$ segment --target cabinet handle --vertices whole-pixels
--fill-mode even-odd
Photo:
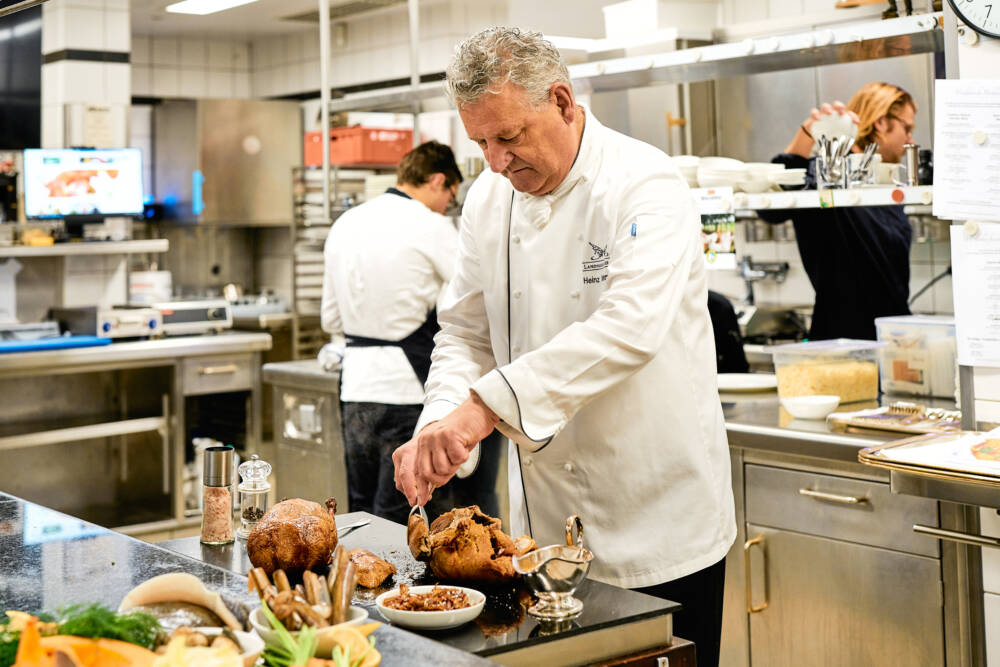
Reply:
[[[941,539],[979,546],[995,548],[1000,548],[1000,538],[965,533],[957,531],[954,531],[918,524],[913,525],[914,532],[931,536]]]
[[[228,364],[213,366],[205,366],[199,367],[198,372],[199,375],[212,375],[231,374],[236,373],[239,369],[239,365],[232,363]]]
[[[764,536],[760,535],[747,541],[744,546],[745,577],[746,605],[747,613],[757,613],[762,611],[767,608],[769,603],[766,597],[766,553],[763,547]],[[750,570],[751,565],[750,560],[750,550],[755,545],[760,545],[761,557],[763,559],[765,578],[765,598],[762,604],[754,607],[753,603],[752,586]]]
[[[843,504],[856,505],[868,503],[868,498],[835,494],[823,492],[805,488],[800,488],[799,493],[800,495],[820,500]]]

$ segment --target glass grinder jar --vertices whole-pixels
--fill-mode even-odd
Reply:
[[[238,486],[240,501],[240,527],[237,532],[237,538],[245,540],[261,518],[268,509],[268,496],[271,486],[267,479],[272,469],[271,465],[264,461],[254,454],[250,459],[239,465],[238,472],[243,481]]]
[[[202,494],[202,520],[201,543],[211,545],[229,544],[234,541],[233,527],[234,489],[234,448],[229,446],[218,446],[205,449]]]

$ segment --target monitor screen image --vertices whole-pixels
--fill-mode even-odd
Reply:
[[[122,149],[28,149],[24,151],[24,172],[25,212],[28,218],[54,218],[77,215],[95,216],[104,215],[141,215],[143,208],[141,153],[138,148]]]

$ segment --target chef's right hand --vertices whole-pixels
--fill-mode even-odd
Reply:
[[[394,477],[396,488],[406,496],[410,505],[424,505],[431,497],[433,490],[433,486],[418,477],[416,465],[418,446],[416,437],[410,440],[396,449],[392,455],[395,471]]]
[[[855,124],[859,123],[859,118],[855,112],[848,110],[845,104],[839,101],[831,103],[824,103],[818,108],[813,108],[808,118],[803,121],[789,145],[785,149],[785,153],[801,156],[808,159],[812,151],[814,136],[812,129],[814,123],[824,115],[838,114],[842,115],[847,114]]]

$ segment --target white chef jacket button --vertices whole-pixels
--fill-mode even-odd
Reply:
[[[520,353],[521,349],[521,347],[519,346],[514,346],[512,349],[512,350],[515,354]]]
[[[525,456],[523,460],[524,466],[528,466],[532,465],[533,461],[533,459],[529,456]]]
[[[570,293],[571,298],[577,299],[580,298],[580,291],[576,290],[575,290]]]
[[[582,233],[578,235],[578,240],[582,242],[583,240],[584,242],[584,236]]]
[[[523,293],[519,290],[515,290],[513,293],[514,298],[520,298],[522,294]]]
[[[574,468],[573,464],[570,462],[566,462],[563,467],[564,467],[564,470],[568,472],[572,472]]]
[[[519,244],[521,241],[519,235],[515,235],[512,237],[512,241],[516,244]]]

